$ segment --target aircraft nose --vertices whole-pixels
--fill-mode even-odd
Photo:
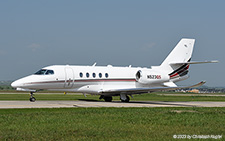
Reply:
[[[18,81],[13,81],[15,82],[11,83],[11,85],[13,88],[17,88],[23,85],[17,80]]]

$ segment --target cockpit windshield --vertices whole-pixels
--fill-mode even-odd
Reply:
[[[54,71],[52,70],[42,69],[37,72],[33,74],[37,75],[53,75],[54,73]]]

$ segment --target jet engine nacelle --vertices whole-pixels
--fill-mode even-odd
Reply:
[[[170,80],[168,79],[170,79],[168,74],[164,74],[156,71],[150,70],[139,70],[136,74],[136,81],[142,84],[147,84],[162,83],[168,81]]]

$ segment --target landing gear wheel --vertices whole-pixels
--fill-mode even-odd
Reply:
[[[100,95],[99,99],[104,99],[104,95]]]
[[[35,102],[36,101],[35,97],[31,97],[33,98],[30,98],[30,102]]]
[[[121,99],[121,102],[129,102],[130,99],[129,96],[126,96],[126,99],[124,100]]]
[[[31,95],[30,100],[30,102],[35,102],[36,100],[33,93],[34,92],[30,92],[30,97]]]
[[[112,97],[108,96],[104,96],[105,103],[106,102],[112,102]]]

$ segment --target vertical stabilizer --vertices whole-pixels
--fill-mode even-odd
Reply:
[[[180,64],[173,65],[170,63],[183,62],[189,62],[191,59],[193,49],[195,41],[195,39],[188,39],[184,38],[180,40],[180,41],[167,57],[160,66],[160,69],[164,71],[169,74],[173,72],[183,66],[181,65],[183,64],[178,65]]]

